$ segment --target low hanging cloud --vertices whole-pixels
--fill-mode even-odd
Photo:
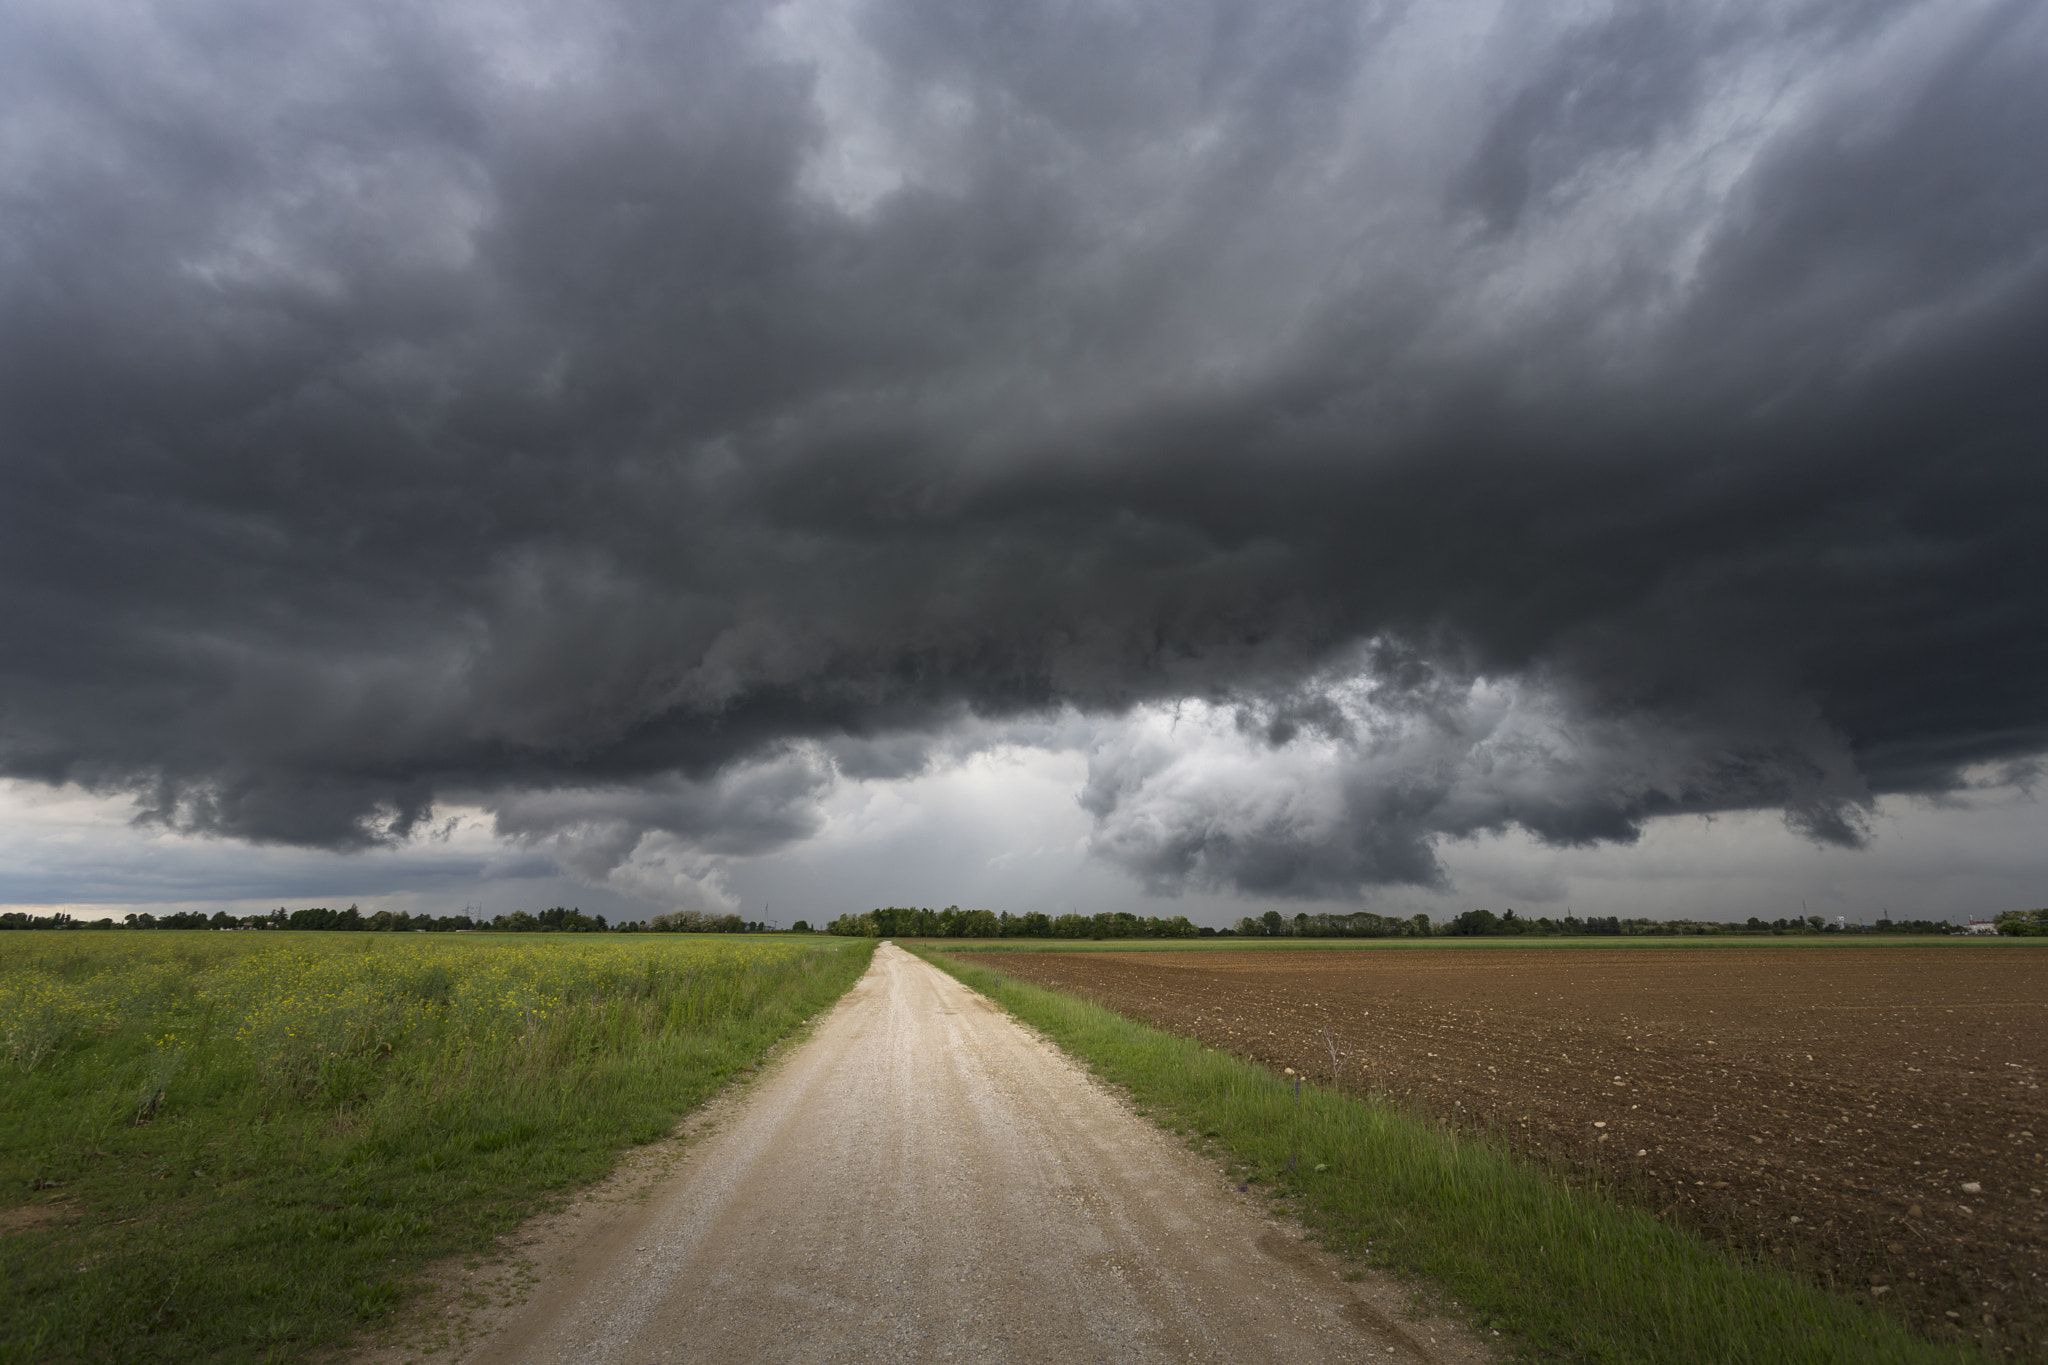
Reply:
[[[527,789],[486,794],[478,803],[490,812],[496,834],[518,845],[544,851],[566,872],[646,902],[723,914],[736,907],[725,877],[732,861],[773,851],[816,834],[823,823],[822,804],[839,778],[830,758],[814,746],[793,746],[700,782],[673,776],[599,787]]]
[[[1100,724],[1087,790],[1098,853],[1147,881],[1309,895],[1438,877],[1433,841],[1517,825],[1549,841],[1626,840],[1657,814],[1770,808],[1817,839],[1854,843],[1874,795],[1948,791],[1972,765],[2024,763],[2048,748],[2048,406],[2036,359],[2048,351],[2048,17],[2025,2],[1655,6],[1572,14],[1496,5],[1210,4],[969,8],[920,0],[275,7],[206,0],[161,11],[27,2],[0,17],[0,774],[137,794],[148,818],[239,839],[350,848],[412,837],[453,793],[488,805],[505,832],[584,870],[718,903],[719,862],[803,841],[825,785],[918,773],[978,726]]]
[[[1873,801],[1846,743],[1813,720],[1774,712],[1683,727],[1652,713],[1598,716],[1533,682],[1435,681],[1423,698],[1360,674],[1278,703],[1150,705],[1109,730],[1093,750],[1082,804],[1096,820],[1093,853],[1131,872],[1154,893],[1172,895],[1190,887],[1222,888],[1259,896],[1348,897],[1374,885],[1444,886],[1438,843],[1519,828],[1554,846],[1634,842],[1653,816],[1777,807],[1794,829],[1818,841],[1859,844]]]

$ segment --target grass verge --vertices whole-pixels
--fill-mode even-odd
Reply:
[[[1974,1347],[1928,1343],[1882,1315],[1729,1254],[1595,1191],[1573,1188],[1504,1153],[1384,1103],[1289,1082],[1253,1063],[1149,1027],[1105,1009],[915,945],[905,945],[1032,1026],[1130,1095],[1155,1119],[1174,1131],[1213,1140],[1249,1184],[1260,1185],[1335,1251],[1432,1282],[1477,1323],[1512,1336],[1529,1358],[1605,1362],[1743,1363],[1955,1362],[1984,1360]]]
[[[873,944],[843,940],[266,934],[250,935],[47,936],[59,942],[0,946],[0,1013],[10,1056],[0,1079],[0,1362],[284,1360],[342,1341],[391,1315],[432,1259],[481,1249],[560,1193],[606,1175],[624,1147],[651,1141],[852,985],[866,968]]]

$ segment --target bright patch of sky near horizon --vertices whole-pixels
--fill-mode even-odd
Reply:
[[[1087,856],[1092,823],[1077,801],[1086,758],[1021,749],[977,756],[955,768],[905,781],[845,782],[828,797],[825,828],[800,848],[719,863],[708,894],[675,899],[631,875],[595,881],[565,875],[551,858],[493,835],[487,811],[454,809],[437,835],[401,847],[353,853],[246,845],[131,823],[131,801],[14,782],[0,784],[0,909],[91,918],[188,910],[242,914],[319,904],[445,915],[479,907],[491,914],[569,903],[614,919],[641,919],[681,902],[730,909],[785,925],[884,904],[959,905],[1023,912],[1126,910],[1222,927],[1249,913],[1360,909],[1446,918],[1474,905],[1556,916],[1566,913],[1722,920],[1815,913],[1867,921],[1887,912],[1896,918],[1979,918],[2048,902],[2048,809],[2030,791],[2002,786],[1939,802],[1907,797],[1880,800],[1871,847],[1849,851],[1799,838],[1772,812],[1653,820],[1632,848],[1551,849],[1520,833],[1488,835],[1444,844],[1445,889],[1392,888],[1359,901],[1304,902],[1189,892],[1177,897],[1145,896],[1129,879]]]

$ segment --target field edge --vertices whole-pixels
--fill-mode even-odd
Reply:
[[[1276,1212],[1293,1217],[1332,1250],[1436,1287],[1457,1315],[1511,1337],[1527,1358],[1611,1361],[1981,1361],[1989,1358],[1970,1345],[1928,1343],[1887,1317],[1766,1266],[1743,1262],[1692,1233],[1555,1179],[1513,1156],[1387,1104],[1307,1085],[1297,1090],[1263,1066],[1143,1024],[1088,1001],[1008,977],[925,944],[897,942],[1003,1008],[1132,1098],[1140,1113],[1224,1161],[1236,1180],[1268,1190]]]

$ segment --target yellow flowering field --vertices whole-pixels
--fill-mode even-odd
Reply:
[[[0,1360],[280,1360],[341,1341],[391,1314],[428,1258],[484,1247],[553,1192],[604,1175],[623,1147],[651,1140],[858,979],[873,949],[869,940],[779,936],[114,931],[0,934]]]
[[[708,1019],[775,974],[758,972],[815,953],[815,941],[665,936],[419,935],[140,932],[128,934],[0,936],[0,1035],[9,1065],[26,1074],[71,1046],[133,1025],[148,1028],[155,1049],[183,1055],[205,1029],[211,1042],[233,1041],[268,1084],[313,1092],[347,1060],[391,1057],[414,1045],[431,1046],[442,1056],[537,1042],[559,1012],[611,1000],[662,1001],[668,1014]]]

